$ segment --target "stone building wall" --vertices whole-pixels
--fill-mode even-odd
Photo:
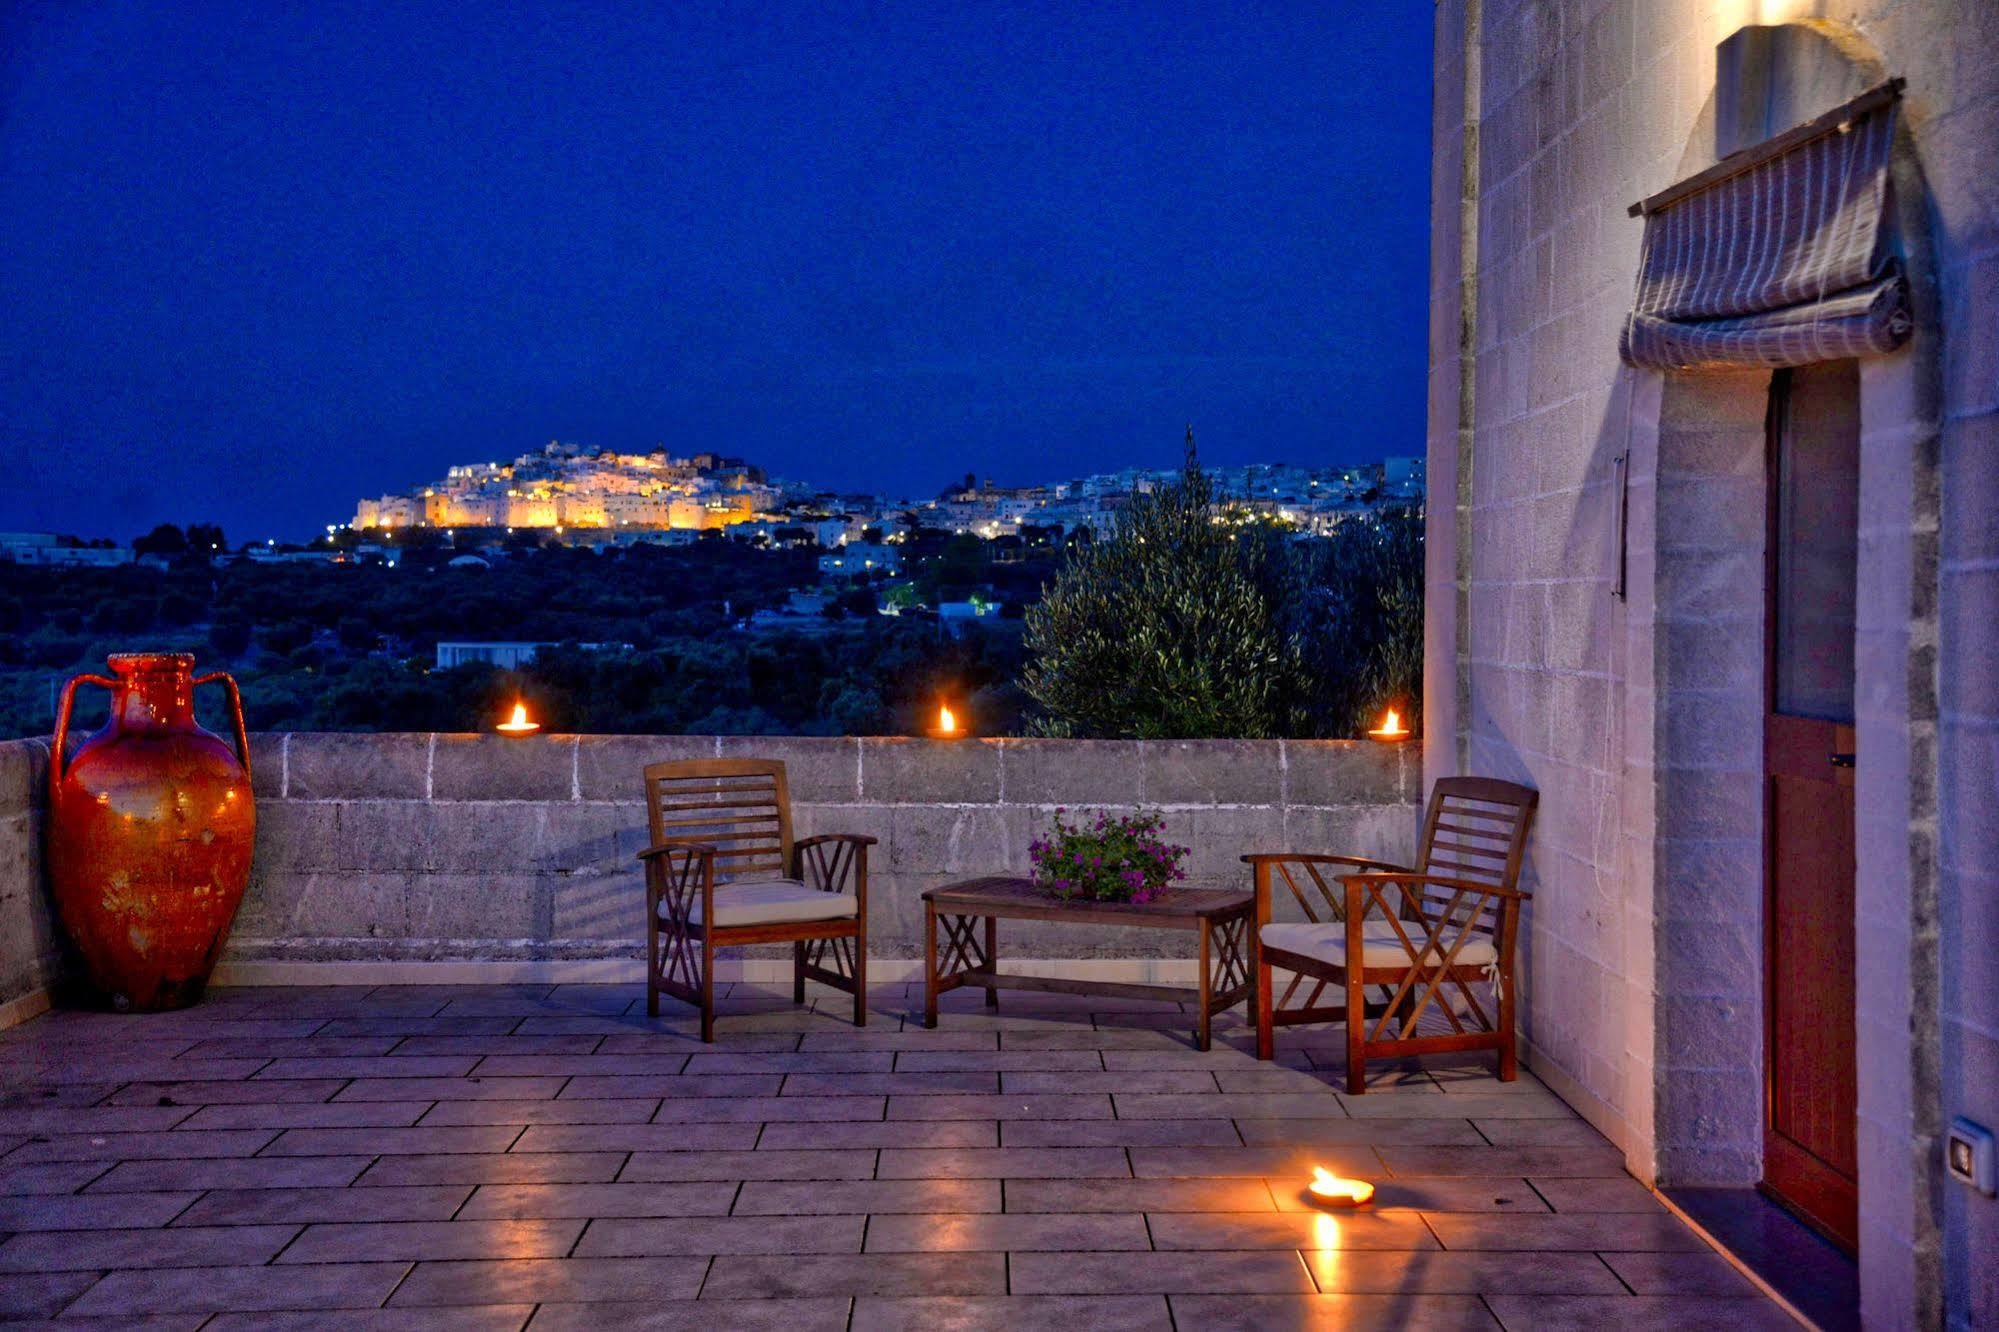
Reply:
[[[59,959],[42,867],[42,811],[46,802],[46,743],[27,740],[0,743],[0,1028],[39,1013],[43,993],[56,977]]]
[[[1243,886],[1247,876],[1237,857],[1250,849],[1321,848],[1407,856],[1416,833],[1417,763],[1412,754],[1363,742],[1138,742],[670,737],[289,734],[253,736],[259,818],[255,870],[227,955],[236,975],[256,975],[245,964],[298,961],[630,960],[644,955],[644,884],[635,856],[647,840],[640,771],[649,762],[692,757],[771,756],[787,762],[797,836],[846,831],[878,837],[870,853],[870,953],[883,959],[920,957],[921,891],[958,877],[1028,871],[1027,847],[1059,806],[1128,810],[1141,804],[1165,810],[1168,837],[1191,846],[1189,886]],[[1001,942],[1014,957],[1155,956],[1178,945],[1152,932],[1081,932],[1009,925]]]
[[[1747,1184],[1760,1172],[1762,411],[1767,382],[1758,376],[1637,374],[1620,369],[1616,343],[1638,263],[1642,224],[1625,207],[1717,157],[1717,45],[1746,25],[1795,25],[1907,79],[1898,188],[1917,263],[1917,336],[1911,350],[1863,366],[1859,747],[1862,789],[1889,793],[1858,809],[1863,1293],[1870,1326],[1999,1323],[1999,1286],[1974,1257],[1999,1251],[1999,1206],[1940,1180],[1936,1132],[1955,1113],[1999,1125],[1999,661],[1999,187],[1999,6],[1974,0],[1441,0],[1437,7],[1430,425],[1429,776],[1467,766],[1536,785],[1544,803],[1533,851],[1525,1016],[1535,1066],[1618,1141],[1644,1178]],[[1616,456],[1628,450],[1628,601],[1615,599]]]

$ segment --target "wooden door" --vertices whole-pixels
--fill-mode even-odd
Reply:
[[[1851,1251],[1856,1245],[1855,1045],[1854,658],[1857,541],[1859,388],[1855,361],[1778,372],[1773,378],[1770,417],[1770,510],[1766,773],[1766,1094],[1764,1188]]]

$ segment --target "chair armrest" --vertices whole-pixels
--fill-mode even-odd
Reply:
[[[669,923],[677,934],[683,932],[691,914],[691,897],[698,891],[704,924],[714,920],[714,847],[698,840],[666,838],[639,852],[638,856],[645,869],[648,920],[657,923],[660,900],[670,896],[676,909],[671,912]],[[676,871],[675,855],[686,856],[689,863]]]
[[[1243,854],[1240,859],[1243,863],[1253,865],[1268,863],[1300,863],[1330,865],[1343,865],[1394,872],[1409,872],[1409,867],[1395,863],[1371,858],[1328,854],[1279,852]]]
[[[793,876],[822,891],[846,892],[850,882],[861,911],[866,907],[868,848],[879,843],[876,837],[858,834],[821,834],[801,839],[793,844]]]
[[[1524,901],[1532,901],[1532,894],[1507,886],[1468,880],[1449,876],[1397,870],[1390,872],[1371,872],[1339,876],[1348,885],[1377,883],[1413,886],[1428,884],[1452,890]]]

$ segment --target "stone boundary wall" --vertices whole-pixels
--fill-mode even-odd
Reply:
[[[40,740],[0,742],[0,1029],[31,1017],[46,1007],[46,992],[61,967],[42,865],[42,819],[46,801],[47,745]]]
[[[921,891],[961,876],[1028,870],[1027,846],[1059,806],[1129,809],[1142,803],[1165,810],[1169,836],[1194,848],[1187,865],[1193,886],[1246,885],[1240,854],[1253,849],[1318,849],[1406,857],[1414,841],[1420,765],[1415,753],[1352,740],[1167,742],[618,736],[357,735],[292,733],[252,737],[259,834],[253,877],[224,962],[238,978],[281,975],[267,963],[537,961],[642,958],[645,944],[643,879],[635,857],[647,840],[640,772],[646,763],[681,758],[767,755],[787,762],[797,836],[843,831],[870,834],[870,954],[883,958],[920,957]],[[1157,933],[1018,926],[1002,927],[1003,956],[1046,958],[1179,956],[1185,940]]]

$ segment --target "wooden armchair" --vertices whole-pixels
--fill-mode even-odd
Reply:
[[[854,1025],[866,1025],[867,850],[877,839],[848,833],[793,839],[785,765],[778,760],[684,760],[644,768],[651,845],[638,855],[646,870],[648,933],[648,1014],[657,1016],[662,991],[701,1009],[701,1040],[714,1041],[713,962],[718,946],[784,942],[793,944],[794,1002],[803,1003],[807,977],[854,994]]]
[[[1347,1092],[1364,1093],[1366,1059],[1470,1050],[1496,1049],[1500,1081],[1517,1078],[1514,962],[1520,903],[1531,897],[1516,887],[1538,795],[1529,788],[1491,778],[1459,777],[1438,780],[1428,805],[1415,869],[1354,856],[1284,853],[1243,856],[1253,868],[1256,900],[1256,1033],[1258,1058],[1272,1059],[1276,1026],[1343,1021],[1347,1029]],[[1307,918],[1301,922],[1272,921],[1277,884],[1287,888]],[[1274,995],[1273,968],[1295,973],[1282,997]],[[1316,983],[1300,1006],[1285,1007],[1307,978]],[[1320,1004],[1327,986],[1339,987],[1341,1003]],[[1419,1035],[1419,1020],[1431,1014],[1428,1032]]]

